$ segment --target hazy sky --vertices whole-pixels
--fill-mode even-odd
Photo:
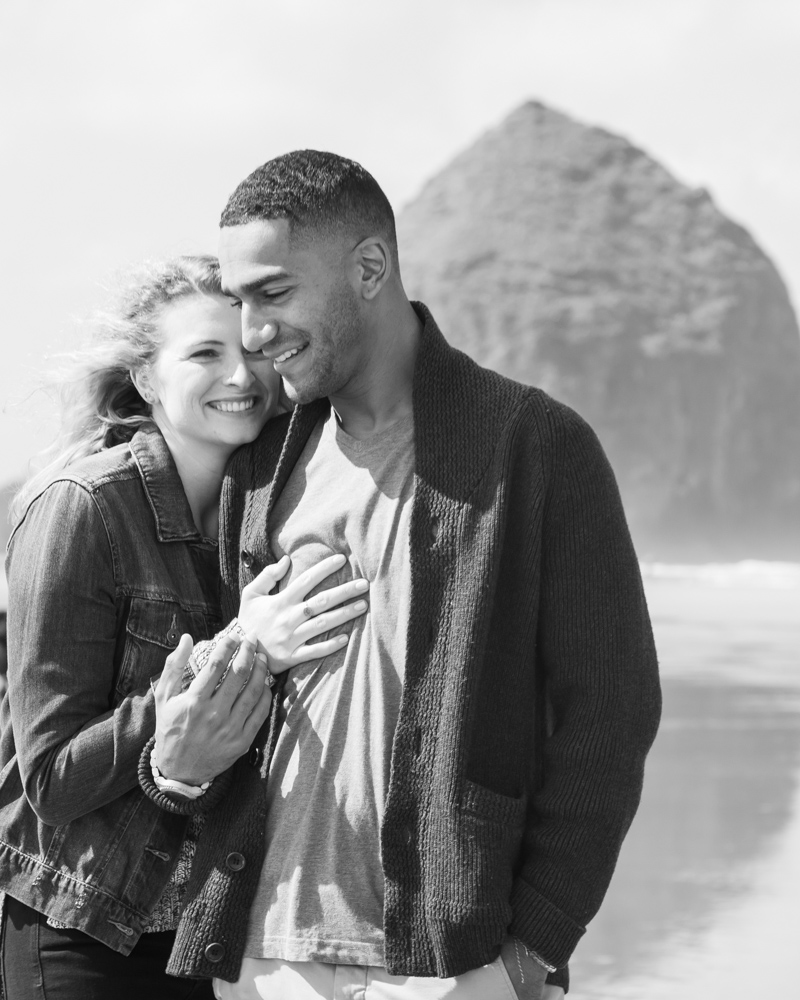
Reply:
[[[624,134],[690,184],[707,186],[723,209],[751,230],[780,268],[797,302],[800,298],[800,8],[796,0],[357,0],[219,0],[141,0],[125,5],[98,0],[1,0],[0,33],[3,358],[0,380],[0,482],[21,472],[30,453],[45,444],[53,423],[39,394],[30,395],[51,354],[73,341],[107,274],[142,257],[216,248],[216,220],[229,192],[253,167],[281,151],[304,146],[332,149],[360,160],[376,175],[396,207],[401,207],[440,166],[526,99],[537,98],[579,119]]]

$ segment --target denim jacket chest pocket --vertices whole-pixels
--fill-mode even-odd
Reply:
[[[177,646],[183,633],[189,633],[195,642],[208,638],[219,629],[219,618],[210,612],[182,607],[178,602],[166,599],[131,597],[125,631],[124,647],[115,689],[115,702],[137,689],[147,686],[151,680],[162,672],[167,657]]]

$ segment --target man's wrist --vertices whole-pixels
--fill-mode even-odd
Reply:
[[[189,800],[194,800],[205,794],[211,783],[210,779],[199,785],[194,785],[175,779],[171,779],[162,774],[157,763],[157,747],[154,743],[150,756],[150,765],[154,783],[159,790],[170,795],[176,795],[181,798]]]

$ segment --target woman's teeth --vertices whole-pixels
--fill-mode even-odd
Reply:
[[[255,398],[250,398],[246,400],[236,401],[216,401],[208,404],[218,410],[225,412],[241,412],[253,408],[255,404]]]

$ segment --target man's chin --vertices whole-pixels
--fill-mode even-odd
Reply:
[[[290,403],[294,405],[306,405],[326,395],[325,391],[317,385],[290,384],[284,376],[283,383],[285,394]]]

